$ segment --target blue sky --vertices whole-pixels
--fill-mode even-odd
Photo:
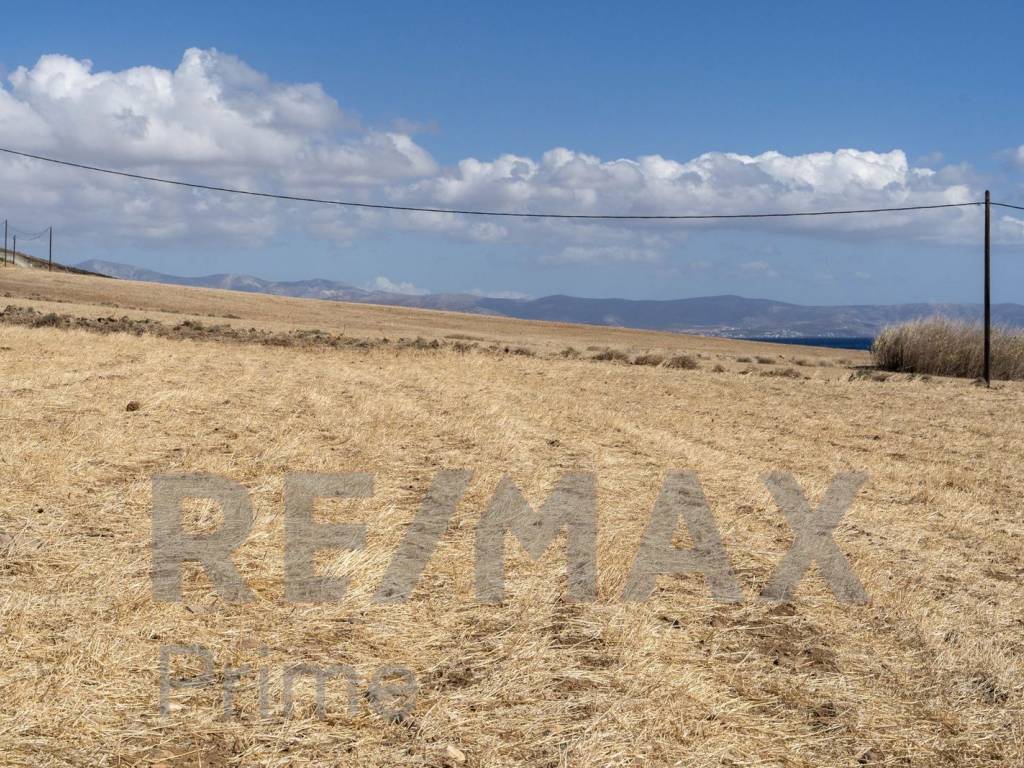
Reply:
[[[46,2],[9,8],[0,61],[9,98],[0,104],[0,144],[82,161],[278,191],[310,190],[334,198],[541,210],[690,212],[751,207],[796,210],[867,203],[961,201],[989,186],[1000,200],[1024,201],[1024,103],[1020,98],[1024,59],[1018,39],[1024,12],[1018,4],[903,3],[559,4],[415,4],[107,3],[102,10]],[[245,271],[276,278],[328,277],[362,285],[413,284],[416,290],[667,298],[728,292],[811,303],[975,300],[979,295],[980,221],[974,213],[926,213],[878,226],[658,225],[605,230],[576,225],[471,229],[433,221],[357,220],[324,212],[258,208],[123,187],[50,170],[26,200],[27,168],[0,164],[0,204],[26,231],[53,223],[75,259],[100,256],[175,272]],[[995,299],[1024,301],[1024,221],[998,214]],[[176,78],[174,103],[159,103],[161,90],[127,74],[142,66],[181,74],[188,49],[218,53],[194,59],[201,83],[219,83],[231,119],[196,102],[190,79]],[[36,66],[46,53],[91,63],[88,77],[69,77],[68,63]],[[322,90],[287,93],[266,119],[269,96],[317,82]],[[525,158],[537,167],[498,162],[501,157]],[[481,169],[459,166],[471,158],[489,164]],[[574,153],[544,160],[557,147]],[[843,148],[873,155],[837,156]],[[675,165],[642,162],[653,155]],[[699,165],[700,184],[686,181]],[[96,80],[112,72],[118,85]],[[199,145],[210,135],[217,151]]]

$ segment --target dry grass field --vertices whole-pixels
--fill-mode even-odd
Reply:
[[[1024,764],[1024,485],[1019,425],[1024,422],[1024,384],[1003,382],[989,391],[966,381],[866,372],[867,354],[186,289],[9,269],[0,271],[0,332],[0,762],[7,765],[202,766],[232,765],[487,766],[967,766]],[[252,498],[256,524],[234,559],[256,597],[250,604],[224,603],[198,567],[187,571],[182,603],[155,602],[151,584],[151,476],[190,471],[220,474],[244,485]],[[567,601],[563,542],[535,562],[510,538],[505,602],[482,606],[474,600],[474,531],[502,475],[508,474],[537,509],[561,476],[570,471],[594,472],[598,483],[598,601],[581,605]],[[650,601],[629,603],[619,597],[663,479],[672,468],[696,470],[744,593],[741,603],[715,602],[700,576],[662,578]],[[869,476],[835,534],[871,599],[867,604],[840,604],[813,568],[790,604],[763,603],[756,597],[792,542],[791,531],[760,478],[771,469],[792,472],[814,505],[838,471],[861,471]],[[283,594],[283,477],[298,472],[373,472],[373,498],[320,504],[322,518],[367,523],[365,549],[323,553],[320,571],[352,576],[344,601],[334,605],[290,605]],[[282,669],[303,663],[351,665],[364,680],[388,663],[410,668],[419,682],[414,709],[394,722],[375,713],[364,685],[356,714],[346,712],[342,688],[323,720],[315,716],[310,683],[297,685],[294,716],[282,718]],[[472,469],[469,487],[408,603],[376,604],[373,592],[438,469]],[[170,713],[159,713],[159,648],[171,644],[202,644],[214,654],[217,685],[172,692]],[[260,716],[257,672],[240,678],[233,717],[222,716],[220,678],[241,664],[267,673],[270,712]],[[217,525],[217,510],[197,505],[189,519],[199,530]],[[688,355],[698,367],[651,363]]]

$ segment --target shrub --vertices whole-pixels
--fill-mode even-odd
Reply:
[[[771,357],[763,356],[756,356],[755,358],[757,363],[762,364],[771,364],[775,362],[775,358]]]
[[[569,359],[576,359],[580,357],[580,352],[572,346],[570,346],[563,349],[559,354],[561,357]]]
[[[664,360],[663,356],[655,354],[643,354],[634,358],[633,363],[635,365],[652,366],[659,366]]]
[[[401,346],[414,349],[421,350],[436,349],[440,348],[440,342],[436,339],[428,340],[418,336],[416,339],[402,343]]]
[[[795,369],[790,367],[791,368],[776,368],[760,372],[760,376],[798,379],[802,378],[802,374]]]
[[[726,371],[725,367],[724,366],[720,364],[716,364],[712,369],[713,372],[717,373],[721,373]]]
[[[594,355],[591,359],[599,361],[629,362],[629,358],[627,354],[619,350],[611,349],[606,349]]]
[[[877,368],[890,371],[971,378],[981,377],[983,370],[983,331],[979,325],[937,317],[885,328],[874,341],[871,351],[873,362]],[[1005,329],[993,329],[991,351],[991,376],[1000,379],[1024,379],[1024,333]]]
[[[691,370],[698,369],[699,365],[696,359],[690,355],[679,355],[671,358],[664,362],[664,367],[669,368]]]
[[[736,357],[736,361],[740,363],[749,363],[753,362],[751,358],[747,356]]]
[[[32,322],[32,327],[59,327],[63,325],[61,317],[57,314],[52,312],[38,317]]]

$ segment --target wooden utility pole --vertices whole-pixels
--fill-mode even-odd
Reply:
[[[990,272],[990,192],[986,189],[985,196],[984,227],[984,352],[983,377],[987,386],[991,385],[990,370],[991,338]]]
[[[16,240],[16,234],[12,235],[13,239],[12,256],[12,265],[16,267],[16,257],[17,253]]]
[[[52,225],[49,229],[49,250],[48,271],[52,271],[53,262],[52,258],[53,238],[53,230]]]
[[[8,243],[8,222],[6,219],[4,222],[4,248],[3,263],[6,268],[7,262],[7,255],[8,251],[7,247]]]

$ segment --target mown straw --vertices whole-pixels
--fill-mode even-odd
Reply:
[[[954,380],[847,381],[849,371],[820,365],[800,379],[742,376],[733,359],[757,346],[579,328],[527,326],[445,317],[424,324],[423,338],[435,339],[438,326],[515,348],[514,334],[546,355],[470,354],[445,346],[286,346],[1,324],[0,471],[0,695],[0,763],[29,766],[102,765],[634,766],[1011,765],[1021,763],[1024,653],[1020,629],[1024,525],[1014,503],[1024,492],[1016,443],[1024,411],[1024,389],[1013,383],[988,391]],[[255,527],[233,559],[257,598],[247,605],[222,602],[198,567],[188,567],[182,604],[157,603],[151,589],[151,475],[197,471],[219,474],[244,485],[253,500]],[[574,604],[566,598],[565,545],[560,541],[537,562],[509,541],[506,601],[491,607],[473,601],[475,528],[502,475],[509,474],[536,509],[564,472],[594,472],[598,482],[598,602]],[[663,578],[648,602],[624,603],[621,593],[666,471],[696,471],[745,596],[738,604],[715,603],[701,576]],[[759,478],[770,469],[792,472],[815,506],[836,472],[856,470],[870,475],[835,534],[872,600],[868,605],[839,605],[813,567],[790,605],[763,604],[756,597],[793,542],[791,531]],[[373,472],[373,498],[320,503],[318,519],[367,523],[367,547],[356,552],[326,551],[317,560],[322,572],[352,577],[348,593],[339,605],[292,606],[283,597],[283,479],[286,472]],[[413,669],[421,687],[410,716],[392,723],[375,714],[362,691],[354,717],[334,694],[326,722],[317,719],[308,682],[297,688],[294,718],[281,718],[281,671],[300,662],[350,664],[364,679],[383,663]],[[475,473],[409,603],[381,606],[372,596],[437,470],[464,467]],[[226,665],[268,669],[271,717],[259,717],[255,677],[241,680],[235,718],[222,718],[220,688],[176,692],[168,716],[158,714],[158,658],[162,644],[199,643],[213,652],[219,683]],[[595,363],[558,356],[567,345],[629,348],[632,354],[727,353],[723,372]],[[217,509],[197,503],[188,509],[188,524],[201,529],[218,525]],[[387,315],[339,306],[346,323],[369,329]],[[248,328],[258,297],[220,305]],[[86,313],[84,292],[73,307],[24,299],[44,312]],[[118,310],[116,314],[148,312],[172,325],[184,319],[149,310]],[[149,300],[174,303],[173,289],[160,288]],[[334,330],[329,304],[316,322]],[[681,523],[675,542],[692,545]]]

